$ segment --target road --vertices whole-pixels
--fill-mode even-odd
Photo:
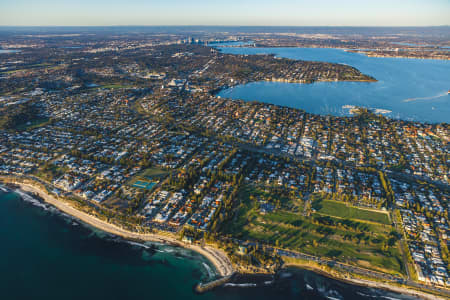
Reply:
[[[278,255],[288,257],[306,260],[315,262],[321,265],[325,265],[337,269],[377,279],[386,282],[386,281],[405,285],[411,287],[417,288],[424,291],[433,292],[437,292],[450,297],[450,289],[442,288],[435,286],[422,284],[414,281],[409,278],[407,279],[402,277],[376,271],[340,262],[330,259],[290,250],[276,248],[271,246],[266,246],[258,243],[258,249],[266,249],[267,254],[276,251]],[[236,239],[231,239],[235,242],[242,244],[256,245],[256,243],[249,243]]]
[[[269,253],[276,251],[277,254],[281,256],[301,259],[315,262],[321,265],[325,265],[337,269],[385,281],[393,282],[420,289],[424,291],[435,292],[446,295],[450,298],[450,290],[445,288],[423,284],[411,280],[408,273],[408,278],[406,279],[402,277],[363,268],[336,261],[336,260],[329,259],[290,250],[276,248],[258,243],[247,243],[244,241],[232,238],[221,237],[223,241],[227,241],[231,239],[234,242],[240,244],[258,245],[259,249],[265,249]],[[53,187],[48,183],[34,176],[29,175],[27,176],[22,176],[22,178],[32,179],[51,189]]]

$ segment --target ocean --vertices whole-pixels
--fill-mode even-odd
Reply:
[[[93,228],[78,221],[49,205],[26,195],[0,191],[0,231],[2,238],[0,250],[0,287],[3,299],[119,299],[265,299],[412,299],[413,298],[379,290],[351,285],[327,278],[309,271],[297,269],[287,269],[274,276],[240,276],[232,283],[201,295],[195,293],[193,287],[200,281],[208,280],[216,275],[213,267],[200,254],[181,248],[159,244],[128,241]]]

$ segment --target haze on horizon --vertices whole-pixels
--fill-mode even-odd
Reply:
[[[219,0],[161,0],[157,1],[153,0],[45,0],[0,0],[0,26],[99,26],[122,25],[192,25],[291,26],[433,26],[450,25],[450,0],[385,0],[373,1],[351,0],[317,0],[313,1],[297,0],[231,0],[227,1]]]

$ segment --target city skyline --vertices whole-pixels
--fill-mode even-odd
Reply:
[[[98,0],[92,1],[82,0],[77,2],[64,0],[60,1],[45,0],[37,2],[26,0],[8,1],[0,0],[0,26],[109,26],[120,25],[200,25],[247,26],[425,26],[436,26],[449,25],[450,1],[441,0],[421,1],[420,0],[391,2],[386,0],[370,3],[353,0],[345,0],[338,3],[330,0],[318,0],[312,4],[306,1],[281,0],[276,2],[270,1],[240,1],[232,0],[227,2],[198,0],[189,2],[176,0],[166,1],[152,1],[132,0],[127,2]]]

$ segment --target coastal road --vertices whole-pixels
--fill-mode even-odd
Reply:
[[[391,282],[416,288],[425,291],[432,292],[436,292],[450,297],[450,290],[442,287],[422,284],[402,277],[363,268],[336,261],[331,259],[318,257],[316,256],[294,251],[276,248],[271,246],[263,245],[258,243],[259,248],[260,249],[266,249],[267,254],[276,251],[278,255],[288,257],[301,259],[315,262],[321,265],[325,265],[336,269],[377,279],[383,282]],[[233,241],[242,244],[256,245],[257,243],[247,243],[244,241],[233,239]]]

